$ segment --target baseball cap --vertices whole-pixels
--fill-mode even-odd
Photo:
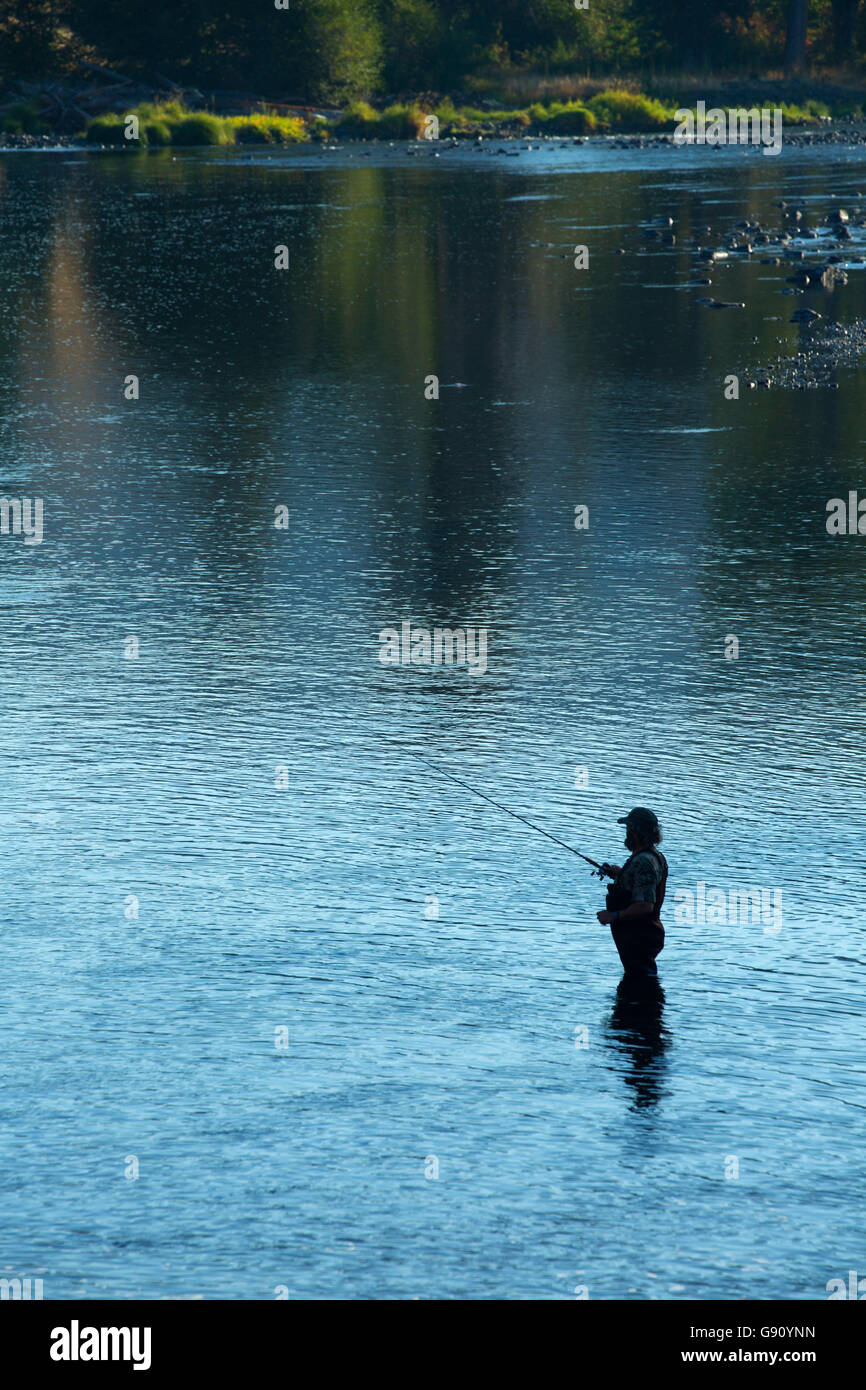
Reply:
[[[627,815],[618,819],[617,823],[638,827],[654,831],[659,828],[659,822],[655,813],[647,807],[634,807]]]

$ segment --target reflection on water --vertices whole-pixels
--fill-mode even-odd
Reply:
[[[718,271],[714,294],[749,306],[727,317],[696,305],[694,245],[752,215],[773,223],[779,196],[852,199],[858,168],[829,150],[778,159],[573,149],[434,162],[355,147],[337,156],[0,157],[0,436],[4,496],[44,498],[44,543],[0,537],[4,882],[0,1157],[9,1179],[0,1274],[44,1277],[46,1297],[103,1296],[310,1297],[567,1297],[579,1269],[592,1297],[814,1298],[862,1256],[863,924],[853,907],[865,830],[866,576],[858,539],[826,535],[825,502],[862,483],[864,377],[846,374],[837,392],[723,394],[725,373],[796,342],[782,270],[742,259]],[[659,812],[671,869],[659,998],[611,997],[621,970],[586,866],[407,756],[416,751],[600,860],[618,858],[620,814],[639,803]],[[488,629],[486,675],[443,664],[382,665],[378,633],[403,623]],[[676,890],[779,891],[783,923],[676,921]],[[854,276],[835,301],[843,317],[866,314],[866,278]],[[638,224],[665,214],[678,223],[674,247],[646,242]],[[574,270],[574,243],[591,245],[590,272]],[[277,244],[290,246],[290,271],[274,270]]]
[[[671,1042],[670,1034],[663,1024],[664,991],[658,980],[625,975],[618,985],[608,1027],[611,1049],[627,1063],[623,1074],[624,1082],[634,1090],[633,1105],[636,1110],[655,1106],[661,1097],[664,1073],[664,1055]]]

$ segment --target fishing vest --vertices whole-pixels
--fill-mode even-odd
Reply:
[[[622,869],[616,880],[607,888],[606,897],[606,906],[608,911],[621,911],[631,904],[630,892],[625,888],[619,886],[619,879],[627,866],[636,857],[633,853]],[[652,854],[660,865],[662,872],[661,880],[656,890],[656,895],[653,907],[652,920],[657,923],[665,896],[668,871],[668,866],[665,857],[656,849],[651,847],[644,851]]]

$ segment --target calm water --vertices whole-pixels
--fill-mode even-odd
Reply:
[[[826,500],[864,487],[865,377],[843,373],[838,392],[723,392],[724,376],[798,343],[782,268],[737,262],[703,288],[694,253],[752,214],[777,224],[780,195],[821,211],[866,189],[862,152],[561,150],[424,155],[356,148],[267,158],[11,154],[0,159],[0,437],[4,496],[44,498],[44,542],[0,537],[3,888],[2,1275],[43,1277],[45,1297],[302,1298],[568,1298],[825,1298],[827,1280],[866,1267],[864,1240],[864,927],[859,901],[866,814],[866,539],[826,535]],[[621,859],[620,815],[637,802],[658,810],[672,872],[659,1000],[624,1001],[598,883],[581,862],[428,770],[415,750],[596,857]],[[379,631],[403,623],[488,629],[488,669],[380,663]],[[781,894],[782,921],[676,922],[673,893],[698,886]],[[866,316],[866,274],[852,270],[848,287],[809,300],[828,317]],[[638,224],[668,213],[678,222],[676,246],[645,241]],[[709,313],[698,295],[747,301],[746,312]],[[573,268],[574,244],[590,245],[590,270]],[[290,247],[290,270],[274,270],[274,245]],[[126,375],[140,377],[140,400],[123,399]],[[589,530],[575,530],[575,506],[589,507]]]

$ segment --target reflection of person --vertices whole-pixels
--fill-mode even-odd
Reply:
[[[626,1084],[634,1089],[634,1106],[642,1109],[655,1105],[661,1098],[664,1073],[664,1054],[670,1042],[670,1036],[663,1023],[664,993],[658,979],[627,973],[618,984],[614,1003],[607,1029],[616,1046],[616,1050],[629,1064],[622,1074]]]
[[[607,908],[597,914],[599,922],[609,925],[626,974],[651,977],[657,975],[655,959],[664,946],[665,936],[659,914],[665,895],[668,867],[666,860],[656,847],[663,837],[657,816],[649,809],[638,806],[617,822],[626,825],[625,845],[630,851],[630,857],[623,866],[602,865],[602,871],[616,881],[607,890]]]

